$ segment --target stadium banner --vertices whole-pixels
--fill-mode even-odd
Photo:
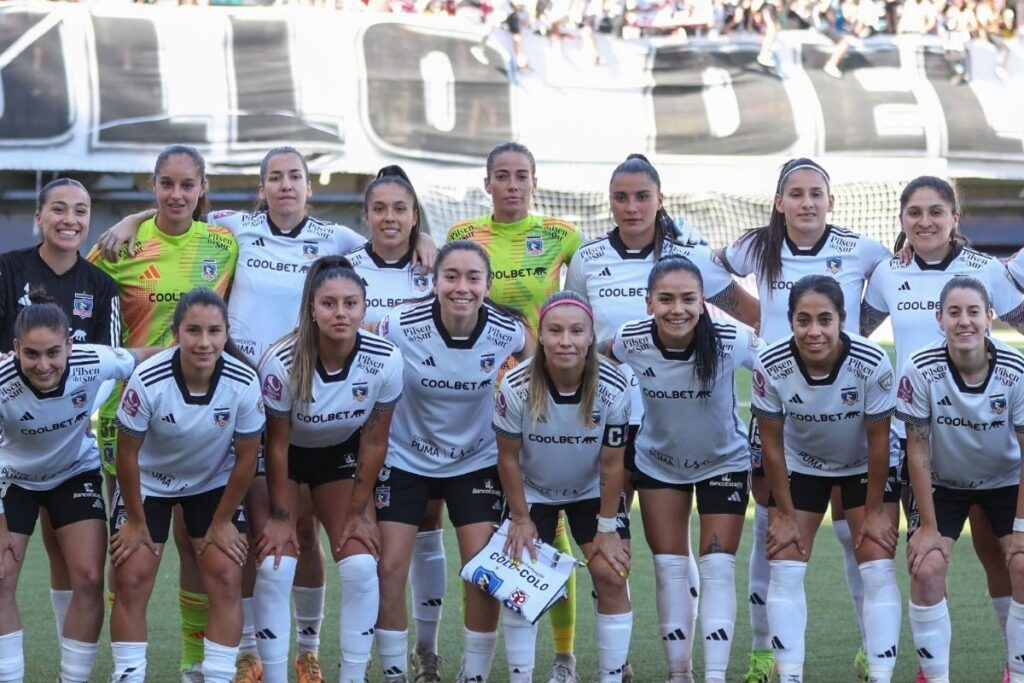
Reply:
[[[716,163],[735,166],[798,155],[859,159],[922,160],[945,164],[950,176],[973,174],[1024,177],[1024,49],[1020,40],[1010,41],[1004,72],[997,76],[995,47],[977,40],[969,45],[971,78],[958,86],[943,43],[936,37],[881,36],[854,43],[839,80],[821,71],[833,43],[810,30],[783,32],[775,47],[776,69],[759,66],[757,36],[720,39],[622,39],[598,33],[599,63],[583,38],[554,41],[532,33],[523,34],[528,71],[514,69],[509,35],[460,18],[424,15],[345,13],[314,8],[234,8],[194,6],[0,3],[0,169],[144,173],[151,171],[155,154],[168,143],[186,143],[200,148],[214,172],[251,173],[268,148],[288,143],[308,154],[313,172],[369,173],[397,160],[425,170],[470,169],[479,177],[484,156],[495,144],[515,138],[531,146],[540,164],[606,167],[639,150],[661,165]]]

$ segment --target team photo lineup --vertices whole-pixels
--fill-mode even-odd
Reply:
[[[362,212],[367,235],[309,214],[310,171],[300,149],[276,146],[261,161],[255,210],[209,207],[206,161],[192,146],[170,145],[156,158],[151,182],[156,208],[123,217],[85,254],[92,199],[79,181],[61,177],[43,186],[35,209],[41,244],[0,256],[0,682],[26,680],[26,634],[15,598],[30,539],[38,527],[46,555],[62,683],[106,680],[96,661],[109,637],[113,681],[419,683],[483,683],[491,677],[501,629],[507,668],[493,677],[511,682],[803,683],[810,596],[804,583],[821,523],[835,531],[858,628],[857,681],[891,683],[899,659],[913,659],[914,681],[948,682],[957,651],[947,599],[952,552],[967,522],[1001,634],[1002,681],[1024,683],[1024,502],[1020,480],[1024,430],[1024,356],[1013,346],[1024,332],[1024,249],[1005,262],[971,248],[960,231],[957,190],[942,177],[919,176],[899,196],[899,236],[891,246],[828,221],[834,200],[829,172],[812,158],[789,159],[778,171],[768,225],[752,225],[729,245],[714,245],[664,208],[660,175],[646,156],[629,154],[608,179],[609,233],[588,242],[572,222],[530,212],[538,168],[528,147],[510,141],[491,149],[481,174],[493,211],[449,225],[441,247],[429,235],[413,180],[399,165],[384,166],[364,190]],[[167,542],[177,560],[179,667],[162,671],[146,659],[158,573]],[[464,611],[457,660],[444,663],[438,643],[444,601]],[[653,576],[655,614],[634,614],[630,583]],[[339,622],[323,624],[329,561],[340,577]],[[660,641],[663,661],[631,660],[630,639]],[[339,673],[318,659],[321,634],[340,643]],[[594,627],[588,640],[573,637],[589,592]],[[538,662],[538,625],[547,620],[554,636]],[[576,648],[596,651],[596,667],[577,669]],[[748,576],[736,576],[743,535],[750,550]],[[38,609],[45,596],[21,592],[21,610]],[[914,647],[898,652],[905,612]],[[883,323],[891,327],[892,345],[870,339]],[[448,591],[449,574],[461,574],[462,595]],[[633,550],[644,545],[654,561],[634,562]],[[739,620],[752,636],[733,647]]]

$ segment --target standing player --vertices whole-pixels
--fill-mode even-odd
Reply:
[[[153,187],[157,202],[157,214],[142,224],[130,255],[128,247],[122,247],[118,261],[102,257],[97,247],[87,257],[115,280],[119,290],[122,320],[122,345],[130,347],[167,346],[172,342],[171,325],[176,303],[196,286],[208,286],[223,298],[232,280],[238,251],[234,237],[227,230],[210,225],[200,220],[207,210],[207,184],[204,158],[193,148],[181,145],[170,145],[157,156],[153,178]],[[199,680],[196,668],[203,659],[203,635],[209,603],[203,587],[189,537],[180,523],[175,523],[175,542],[180,556],[179,597],[182,625],[181,676],[186,681]],[[97,436],[104,468],[111,478],[116,472],[114,457],[118,431],[114,422],[121,394],[119,390],[101,407]]]
[[[28,294],[33,287],[43,287],[71,321],[71,337],[75,342],[118,346],[120,342],[120,312],[116,285],[110,277],[81,257],[78,250],[88,235],[91,212],[91,200],[86,190],[78,181],[68,178],[59,178],[45,185],[39,193],[35,216],[43,240],[37,246],[0,255],[0,354],[13,350],[15,320],[19,311],[28,304]],[[50,565],[51,601],[59,639],[72,594],[70,578],[44,506],[40,513],[42,534]]]
[[[911,575],[910,621],[920,666],[927,682],[948,683],[951,627],[946,600],[946,577],[951,551],[972,506],[981,505],[1006,554],[1013,594],[1006,626],[1009,678],[1014,683],[1024,681],[1024,554],[1024,503],[1020,498],[1021,459],[1024,443],[1024,357],[1017,351],[987,336],[993,317],[987,286],[975,278],[959,276],[949,280],[942,290],[937,318],[946,337],[912,353],[904,367],[898,390],[898,417],[906,423],[908,467],[921,522],[908,543],[908,565]]]
[[[110,633],[114,664],[113,680],[142,683],[146,676],[146,608],[155,582],[174,507],[179,508],[198,563],[200,579],[209,597],[209,618],[204,635],[201,673],[206,683],[228,683],[233,678],[242,623],[241,572],[248,551],[241,505],[255,470],[255,460],[265,419],[258,377],[239,354],[237,358],[223,351],[229,348],[227,306],[213,290],[198,288],[180,297],[170,326],[176,343],[139,366],[127,384],[118,412],[117,489],[111,520],[111,555],[117,588],[111,615]]]
[[[904,367],[911,353],[943,337],[943,331],[932,322],[942,289],[952,276],[967,275],[975,278],[986,287],[995,310],[1003,320],[1024,332],[1024,299],[1007,278],[1003,265],[996,259],[968,248],[965,239],[958,230],[959,210],[955,189],[946,181],[937,177],[923,176],[910,182],[902,191],[900,218],[903,230],[894,247],[898,253],[908,243],[913,250],[913,259],[905,263],[898,257],[882,262],[871,277],[863,304],[861,331],[867,337],[887,316],[891,316],[896,350],[896,367]],[[1011,588],[1002,546],[994,535],[980,507],[974,506],[971,514],[972,542],[988,578],[988,589],[1001,631],[1005,636],[1006,620],[1011,598]],[[903,494],[911,529],[917,526],[911,488],[905,485]],[[897,420],[893,426],[901,445],[902,454],[906,454],[906,433],[902,421]],[[905,457],[900,472],[902,484],[908,484]]]
[[[366,308],[365,286],[344,257],[321,257],[310,267],[303,290],[299,328],[271,347],[260,368],[268,415],[266,456],[270,499],[269,510],[252,510],[254,523],[259,519],[261,533],[257,545],[260,561],[256,590],[256,625],[266,682],[286,683],[289,640],[289,597],[298,558],[294,522],[300,485],[309,485],[316,518],[325,526],[342,586],[340,637],[342,660],[340,681],[362,683],[371,649],[379,601],[376,558],[379,552],[380,540],[370,502],[374,482],[384,460],[393,408],[401,393],[402,358],[393,345],[361,328]]]
[[[511,523],[504,554],[522,560],[524,550],[536,561],[535,538],[551,544],[559,514],[564,512],[587,563],[596,594],[596,634],[599,657],[598,683],[620,683],[628,654],[633,620],[626,579],[630,570],[629,524],[622,493],[624,476],[622,461],[629,415],[628,384],[612,363],[598,357],[592,310],[577,293],[563,292],[550,296],[540,314],[539,342],[534,358],[510,371],[501,382],[493,419],[498,448],[498,467]],[[509,609],[501,610],[510,683],[533,683],[537,627]]]
[[[445,244],[438,253],[433,272],[435,298],[397,308],[380,321],[379,334],[398,346],[404,359],[404,399],[396,410],[385,468],[381,471],[374,496],[382,541],[379,569],[381,610],[376,632],[378,651],[386,682],[407,680],[406,584],[417,531],[423,522],[430,500],[444,500],[457,535],[462,563],[468,560],[486,544],[502,512],[502,495],[497,468],[497,447],[490,425],[494,409],[494,385],[499,369],[511,355],[524,352],[527,330],[516,317],[486,300],[493,274],[485,251],[475,242],[458,240]],[[487,680],[497,638],[498,604],[482,591],[467,587],[462,667],[455,681],[462,683]]]
[[[537,183],[535,158],[527,147],[519,143],[507,142],[493,148],[487,156],[484,186],[493,201],[493,212],[452,225],[447,237],[448,241],[466,239],[479,243],[486,251],[494,268],[493,301],[519,311],[526,319],[532,337],[536,338],[539,310],[546,298],[559,290],[563,267],[568,266],[574,254],[581,245],[581,236],[577,227],[560,219],[530,214],[530,203]],[[574,574],[567,585],[568,597],[550,610],[554,641],[555,658],[548,683],[574,683],[575,660],[574,651],[576,589]],[[570,552],[571,548],[562,517],[560,517],[554,545],[559,551]]]
[[[739,276],[756,275],[761,309],[759,335],[770,344],[790,334],[786,294],[802,276],[813,274],[828,274],[840,283],[846,304],[847,329],[858,334],[860,302],[865,282],[878,264],[892,255],[877,241],[828,223],[826,219],[834,204],[828,173],[811,159],[797,158],[783,164],[777,183],[769,225],[748,231],[720,254],[727,269]],[[750,432],[755,455],[751,490],[755,499],[755,521],[749,573],[749,602],[753,647],[746,683],[767,683],[774,671],[773,656],[770,646],[765,598],[769,579],[767,554],[764,546],[768,523],[768,488],[759,460],[755,421]],[[846,578],[860,623],[862,619],[863,590],[848,523],[841,516],[842,505],[835,494],[832,507],[833,527],[843,549]],[[866,655],[863,649],[857,655],[856,666],[862,675],[866,667]]]
[[[1024,249],[1021,249],[1011,258],[1007,261],[1006,266],[1008,275],[1018,289],[1024,293]]]
[[[631,369],[639,381],[646,415],[636,439],[636,460],[632,481],[639,493],[645,536],[654,556],[658,612],[670,683],[693,683],[691,642],[694,638],[693,610],[687,566],[690,562],[689,515],[695,498],[700,518],[700,577],[703,581],[700,608],[705,646],[705,680],[709,683],[724,683],[735,622],[735,557],[747,508],[750,455],[746,432],[736,410],[735,373],[740,366],[751,368],[755,354],[764,344],[751,332],[742,332],[734,325],[713,323],[704,302],[702,272],[686,257],[669,255],[656,262],[647,280],[647,312],[653,318],[621,325],[612,346],[613,356]],[[716,425],[712,434],[705,426]]]
[[[72,345],[68,315],[39,289],[31,289],[12,327],[14,355],[0,362],[0,429],[5,434],[0,449],[3,479],[0,512],[0,614],[0,680],[20,681],[24,678],[23,632],[15,598],[24,555],[41,509],[47,513],[60,554],[60,566],[68,569],[70,596],[59,621],[60,679],[69,683],[89,681],[98,648],[98,640],[104,614],[103,573],[106,550],[105,512],[97,447],[87,433],[89,411],[104,380],[128,378],[135,365],[135,357],[127,352],[89,344]]]
[[[895,468],[890,467],[889,428],[894,405],[892,368],[882,347],[844,331],[846,312],[843,290],[837,280],[823,274],[801,277],[789,294],[789,315],[794,335],[762,350],[755,365],[751,409],[759,425],[765,470],[771,492],[767,551],[770,562],[770,584],[767,597],[769,625],[781,683],[802,683],[807,612],[804,578],[816,534],[835,486],[840,490],[843,509],[856,539],[855,552],[865,590],[863,613],[869,680],[884,683],[892,681],[902,611],[893,560],[897,542],[898,490]],[[894,504],[885,509],[882,501]]]

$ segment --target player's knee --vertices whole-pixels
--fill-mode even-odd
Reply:
[[[74,592],[89,595],[95,595],[102,596],[102,592],[104,587],[104,569],[102,565],[96,566],[73,567],[69,574],[71,587]]]
[[[218,562],[214,566],[203,568],[202,573],[203,583],[212,599],[216,597],[223,598],[230,598],[236,595],[240,597],[241,583],[241,568],[225,557],[222,562]]]
[[[1014,554],[1009,559],[1008,568],[1011,584],[1015,587],[1021,586],[1024,587],[1024,554]]]
[[[116,600],[126,603],[133,603],[148,596],[145,595],[148,586],[151,582],[153,577],[147,572],[132,570],[122,570],[116,572]]]
[[[595,590],[600,595],[612,599],[625,594],[627,581],[626,577],[620,576],[602,556],[595,555],[588,565]]]
[[[383,554],[378,561],[377,572],[382,594],[387,590],[394,591],[404,591],[405,581],[408,573],[407,566],[397,558]]]
[[[945,586],[948,563],[939,552],[931,552],[923,558],[919,568],[913,576],[912,581],[920,594],[929,600],[928,605],[941,600],[945,593]]]
[[[305,515],[301,515],[297,520],[296,527],[296,534],[299,545],[300,556],[309,553],[321,553],[322,551],[320,544],[319,529],[314,517]]]

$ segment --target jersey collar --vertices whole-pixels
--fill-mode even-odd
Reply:
[[[609,243],[623,260],[643,260],[648,258],[652,254],[654,247],[653,242],[642,249],[638,251],[628,249],[622,240],[619,227],[616,226],[608,235]]]
[[[371,241],[366,243],[366,251],[368,256],[379,269],[393,269],[400,270],[406,268],[411,261],[413,251],[411,248],[397,261],[392,263],[384,260],[373,250],[373,243]]]
[[[182,398],[187,405],[209,405],[216,391],[224,364],[223,356],[219,357],[215,365],[208,389],[206,394],[199,396],[193,396],[187,387],[181,367],[180,348],[176,348],[171,360],[172,373]]]
[[[24,384],[32,393],[38,399],[43,400],[50,398],[62,397],[64,394],[66,383],[70,373],[71,361],[71,354],[69,353],[66,366],[58,384],[53,390],[44,392],[36,388],[24,373],[17,357],[14,357],[13,362],[18,375]]]
[[[792,255],[797,257],[810,256],[817,256],[828,240],[831,234],[833,226],[828,223],[822,235],[816,243],[809,249],[802,249],[793,242],[788,235],[788,232],[784,234],[784,240]]]
[[[62,274],[57,274],[42,257],[40,251],[42,243],[31,250],[32,257],[35,259],[38,266],[43,269],[51,276],[55,279],[64,279],[71,278],[84,260],[80,253],[76,255],[77,257],[75,262],[69,270]]]
[[[352,349],[340,372],[333,374],[328,373],[322,363],[319,357],[317,357],[316,364],[316,371],[320,379],[324,383],[341,382],[347,380],[352,366],[360,349],[362,337],[362,333],[357,331],[356,339]]]
[[[839,337],[842,348],[840,355],[831,371],[827,377],[820,379],[815,379],[811,377],[805,365],[796,345],[795,336],[790,338],[789,345],[790,351],[802,376],[809,386],[825,386],[833,384],[837,378],[841,369],[850,353],[851,341],[849,337],[845,332],[841,332]]]
[[[479,310],[477,323],[475,328],[467,339],[453,339],[444,326],[441,318],[439,300],[435,298],[431,307],[431,311],[434,325],[442,339],[448,348],[459,349],[469,349],[473,348],[480,337],[487,323],[488,317],[488,310],[486,305],[482,305]]]
[[[694,342],[696,338],[696,335],[686,349],[678,350],[668,349],[660,338],[656,322],[652,317],[650,322],[651,328],[650,332],[654,345],[661,353],[664,359],[669,360],[684,361],[688,361],[692,358],[695,348]]]
[[[542,367],[542,371],[545,375],[548,392],[551,399],[554,404],[563,405],[578,405],[582,399],[582,381],[573,394],[569,395],[562,395],[556,390],[553,382],[548,372],[546,367]]]
[[[276,225],[271,218],[269,211],[266,211],[266,220],[272,235],[289,238],[296,238],[301,234],[309,220],[309,215],[305,216],[301,222],[292,230],[288,232],[283,232]]]
[[[952,262],[958,257],[962,250],[962,247],[955,247],[950,250],[949,254],[938,263],[930,264],[926,262],[915,252],[913,256],[914,261],[921,271],[945,271]]]
[[[959,391],[965,394],[982,394],[986,392],[996,364],[996,351],[993,344],[990,339],[985,338],[986,349],[989,359],[989,369],[984,381],[978,386],[971,387],[966,384],[959,371],[954,364],[951,359],[948,348],[948,344],[945,345],[945,351],[946,361],[952,377]]]

